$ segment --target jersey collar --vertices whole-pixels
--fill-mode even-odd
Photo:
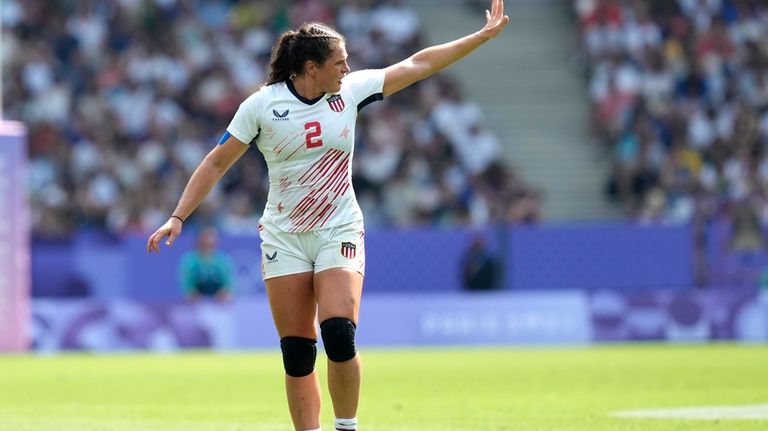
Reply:
[[[287,87],[292,94],[300,101],[308,105],[313,105],[325,97],[326,93],[318,97],[313,99],[309,99],[302,96],[297,92],[291,80],[287,80],[286,83]]]

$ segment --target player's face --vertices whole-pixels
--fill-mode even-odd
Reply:
[[[324,64],[318,68],[315,77],[317,85],[322,91],[329,93],[335,93],[340,91],[342,78],[350,71],[347,61],[348,56],[343,42],[339,42],[338,46]]]

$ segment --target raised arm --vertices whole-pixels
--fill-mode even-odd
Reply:
[[[159,228],[148,238],[147,251],[151,253],[152,251],[159,252],[159,245],[163,238],[168,237],[165,245],[171,245],[181,232],[182,226],[182,219],[186,219],[198,206],[224,174],[245,152],[249,147],[231,135],[224,143],[212,149],[193,173],[184,190],[176,208],[167,222]]]
[[[423,49],[410,57],[385,69],[385,75],[383,93],[385,97],[397,92],[420,80],[424,79],[456,62],[476,49],[486,42],[498,36],[509,21],[508,16],[504,15],[504,9],[503,0],[492,0],[492,7],[490,12],[486,10],[487,24],[477,32],[447,43]]]

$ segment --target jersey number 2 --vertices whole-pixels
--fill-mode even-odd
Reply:
[[[314,121],[313,122],[309,122],[304,125],[305,131],[307,131],[305,140],[306,148],[314,148],[319,147],[323,145],[323,140],[318,138],[322,134],[320,122]]]

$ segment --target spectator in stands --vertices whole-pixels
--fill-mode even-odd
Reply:
[[[84,225],[117,233],[150,229],[171,207],[183,184],[210,145],[219,136],[241,101],[263,82],[272,42],[279,31],[308,19],[335,20],[347,36],[352,69],[384,67],[407,57],[422,42],[418,15],[403,2],[394,0],[358,1],[303,0],[292,5],[235,1],[207,1],[194,8],[177,1],[50,2],[3,0],[3,64],[6,70],[4,92],[5,118],[22,120],[29,126],[32,226],[34,234],[65,235]],[[381,118],[375,108],[361,115],[356,155],[364,159],[386,159],[389,164],[383,173],[394,176],[406,165],[417,171],[404,176],[378,178],[383,172],[370,172],[375,188],[361,192],[361,200],[369,204],[370,226],[399,224],[464,223],[467,203],[483,200],[483,180],[469,180],[494,154],[486,127],[477,131],[487,145],[483,158],[465,163],[463,152],[449,149],[457,143],[436,134],[443,133],[430,119],[436,107],[462,90],[439,87],[442,78],[414,87],[383,103],[380,110],[393,112]],[[267,180],[260,158],[247,154],[223,181],[208,218],[230,232],[253,231],[242,224],[259,217],[266,198]],[[403,182],[413,190],[428,190],[435,198],[426,208],[411,205],[406,213],[383,195],[395,194]],[[413,150],[412,129],[419,118],[426,118],[419,133],[428,137],[430,149]],[[430,157],[438,152],[448,169],[440,170]],[[237,221],[223,214],[230,207],[237,208]],[[242,202],[241,195],[248,195],[251,202]],[[462,102],[473,105],[466,96]]]
[[[492,290],[500,287],[499,272],[500,266],[488,248],[486,242],[482,237],[478,236],[472,240],[471,244],[464,257],[462,266],[463,272],[462,277],[464,289],[471,291],[481,291]]]
[[[218,234],[214,228],[209,227],[199,230],[196,249],[188,252],[182,256],[179,267],[179,276],[184,294],[188,301],[195,302],[206,297],[221,302],[227,302],[231,299],[233,287],[233,263],[226,253],[218,249]]]
[[[738,225],[749,226],[742,202],[749,201],[752,208],[765,208],[768,204],[768,176],[763,172],[765,148],[768,143],[768,84],[767,8],[760,2],[733,0],[693,0],[630,2],[611,0],[574,0],[574,10],[579,18],[580,34],[593,103],[593,129],[597,140],[614,152],[614,169],[609,188],[613,197],[625,207],[630,216],[667,223],[692,223],[702,236],[709,226],[729,224],[733,217],[739,216]],[[754,235],[740,235],[737,244],[749,244]],[[714,271],[710,274],[725,274],[725,283],[732,271]],[[694,251],[701,257],[709,254],[702,249]],[[706,241],[697,241],[698,246],[705,247]]]

